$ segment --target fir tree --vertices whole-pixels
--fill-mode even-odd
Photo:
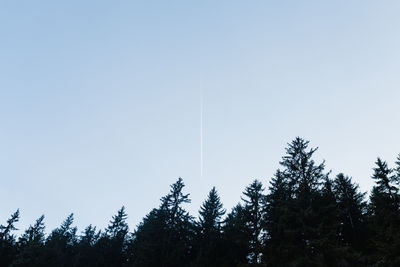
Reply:
[[[209,192],[207,200],[203,204],[200,209],[199,214],[200,214],[199,221],[201,232],[204,236],[211,234],[220,233],[220,218],[227,212],[223,209],[223,205],[222,203],[214,186],[210,192]]]
[[[287,216],[289,196],[288,183],[283,173],[278,169],[276,173],[270,182],[269,191],[265,199],[266,201],[263,223],[264,231],[264,235],[263,239],[266,244],[263,255],[263,261],[269,266],[284,266],[284,261],[289,256],[285,254],[289,250],[284,249],[283,242],[286,238],[286,232],[284,227],[283,229],[283,222]]]
[[[166,225],[164,215],[159,209],[154,209],[148,214],[147,214],[143,220],[138,226],[134,233],[134,237],[132,242],[130,245],[130,251],[129,260],[133,266],[155,266],[159,265],[163,262],[162,253],[163,247],[161,241],[165,232]]]
[[[181,206],[186,203],[190,203],[189,194],[183,194],[184,183],[181,177],[177,182],[171,185],[170,193],[161,198],[161,204],[159,209],[155,209],[142,221],[134,235],[133,248],[133,261],[136,266],[154,266],[154,264],[165,267],[170,266],[189,266],[192,255],[192,247],[194,232],[193,217]]]
[[[373,188],[370,198],[369,209],[369,216],[370,246],[367,251],[369,257],[374,264],[385,266],[400,266],[400,257],[398,253],[400,249],[400,225],[399,202],[398,189],[395,184],[396,180],[393,174],[393,170],[389,168],[386,162],[378,158],[372,178],[375,180],[376,184]]]
[[[109,266],[116,267],[121,266],[125,263],[127,250],[128,236],[129,227],[126,221],[127,216],[124,205],[112,218],[108,226],[103,234],[99,239],[97,243],[97,247],[101,250],[104,260],[103,266]]]
[[[262,243],[261,237],[262,233],[263,219],[263,213],[264,209],[265,197],[263,194],[264,189],[261,182],[257,180],[255,180],[247,187],[243,193],[245,197],[241,197],[244,202],[244,213],[246,221],[247,232],[249,233],[251,237],[249,241],[249,250],[250,252],[248,256],[250,264],[257,264],[261,263]]]
[[[398,189],[395,185],[396,181],[396,177],[397,176],[393,175],[393,170],[389,168],[386,162],[381,160],[379,157],[376,162],[376,166],[374,169],[374,173],[372,177],[375,180],[376,184],[376,189],[380,194],[385,195],[389,198],[391,203],[392,203],[394,209],[398,209]]]
[[[209,193],[207,198],[200,208],[199,215],[199,221],[197,229],[195,244],[195,248],[197,256],[193,265],[196,266],[218,266],[219,264],[220,249],[222,244],[221,235],[221,218],[225,213],[225,211],[215,188],[214,186]]]
[[[241,204],[237,204],[227,216],[225,223],[223,227],[223,249],[221,257],[223,262],[222,266],[247,266],[248,262],[248,255],[251,253],[249,245],[252,237],[247,226],[247,220],[244,208]]]
[[[19,252],[16,258],[13,262],[11,266],[15,267],[20,266],[41,266],[43,259],[44,244],[45,240],[45,236],[44,229],[45,231],[44,219],[44,215],[43,215],[37,219],[34,225],[29,226],[29,227],[19,239],[18,244]]]
[[[345,246],[352,247],[357,250],[361,250],[363,243],[363,238],[365,219],[366,204],[364,200],[366,194],[359,192],[359,186],[353,183],[352,182],[351,178],[341,173],[336,176],[334,183],[334,191],[337,202],[340,222],[339,235],[340,242]]]
[[[12,234],[13,231],[18,230],[15,225],[19,220],[19,210],[16,211],[16,212],[12,214],[10,218],[7,220],[7,224],[5,226],[1,225],[0,226],[0,266],[8,266],[14,259],[17,253],[16,242],[16,238],[14,234]]]
[[[75,263],[76,266],[85,266],[89,267],[94,266],[104,266],[105,261],[104,258],[108,252],[103,250],[100,250],[99,245],[99,241],[102,235],[101,231],[96,231],[96,227],[90,225],[85,228],[80,237],[77,246],[76,244],[77,249],[75,257],[76,258]]]
[[[341,245],[337,237],[337,233],[340,223],[338,216],[338,209],[335,196],[333,190],[333,185],[331,180],[327,177],[326,177],[319,194],[315,198],[312,204],[312,208],[315,215],[309,217],[310,220],[306,225],[311,228],[306,231],[312,234],[310,240],[309,246],[311,251],[310,258],[310,262],[317,266],[348,266],[349,262],[345,253],[345,249]]]
[[[46,240],[45,248],[46,258],[46,262],[43,266],[71,266],[74,261],[74,249],[77,242],[77,237],[76,233],[78,228],[72,226],[74,220],[72,212],[63,222],[60,227],[53,230]]]
[[[317,149],[315,148],[308,149],[309,142],[298,137],[290,143],[286,149],[286,154],[280,163],[283,168],[282,174],[286,182],[287,180],[288,198],[285,212],[281,222],[282,231],[284,232],[285,239],[281,241],[282,249],[286,252],[287,256],[285,265],[312,266],[321,264],[321,248],[319,246],[318,228],[324,219],[319,217],[318,210],[322,208],[318,206],[318,201],[320,197],[320,185],[327,179],[327,175],[323,172],[325,167],[324,162],[316,165],[313,159],[313,155]]]

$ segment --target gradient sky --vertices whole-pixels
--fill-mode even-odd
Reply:
[[[79,231],[89,224],[105,227],[113,214],[124,204],[127,208],[131,230],[154,207],[159,206],[159,199],[169,191],[169,185],[182,176],[193,201],[188,210],[195,215],[211,187],[215,185],[228,211],[240,200],[241,191],[256,177],[266,185],[278,166],[287,143],[298,135],[310,140],[313,147],[320,147],[315,157],[318,161],[325,159],[333,178],[339,171],[351,176],[365,192],[374,185],[370,178],[376,157],[380,156],[392,164],[400,150],[400,22],[398,1],[116,1],[9,1],[0,2],[0,223],[4,223],[12,212],[20,208],[21,220],[17,227],[24,229],[43,213],[48,231],[59,225],[73,211]],[[204,175],[200,177],[200,99],[202,89],[204,98]]]

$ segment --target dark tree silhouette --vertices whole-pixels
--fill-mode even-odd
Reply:
[[[97,247],[102,251],[104,266],[121,266],[125,264],[127,251],[128,241],[128,233],[129,229],[128,225],[126,221],[127,216],[124,205],[113,217],[105,231],[101,236],[97,242]],[[88,234],[93,236],[93,232]]]
[[[44,260],[41,256],[44,249],[45,235],[44,215],[43,215],[37,219],[34,225],[29,226],[29,227],[19,239],[18,244],[18,248],[19,252],[17,256],[12,265],[13,266],[41,266]]]
[[[283,168],[282,174],[287,182],[288,186],[288,200],[282,224],[285,239],[281,240],[281,245],[285,251],[288,251],[285,264],[303,266],[316,266],[324,263],[324,258],[321,254],[321,248],[318,242],[318,228],[324,219],[319,217],[318,210],[318,203],[321,192],[319,191],[321,185],[327,176],[324,172],[325,167],[324,162],[316,165],[312,157],[317,149],[315,148],[307,149],[310,142],[298,137],[290,143],[286,149],[286,154],[280,163]]]
[[[8,266],[14,259],[17,253],[16,240],[16,238],[14,234],[12,234],[13,231],[18,230],[15,225],[19,220],[19,210],[16,211],[16,212],[12,214],[10,218],[7,220],[7,224],[4,226],[5,225],[0,225],[0,266]]]
[[[249,249],[249,253],[248,258],[250,263],[254,265],[261,263],[262,241],[261,239],[263,222],[263,213],[264,209],[265,197],[263,194],[264,189],[262,184],[259,180],[255,180],[247,187],[243,193],[245,197],[241,197],[244,203],[244,213],[246,224],[246,230],[250,235],[249,243],[248,245]]]
[[[248,230],[245,212],[244,208],[241,204],[237,204],[227,216],[223,229],[223,236],[224,248],[222,256],[224,264],[220,266],[246,266],[248,262],[248,258],[247,257],[250,253],[250,249],[249,244],[251,241],[251,234]]]
[[[400,258],[398,252],[400,249],[400,225],[399,202],[398,188],[395,184],[396,182],[396,178],[393,174],[393,170],[389,168],[386,162],[378,158],[372,178],[375,180],[376,184],[373,188],[370,198],[369,208],[369,212],[370,246],[367,253],[370,257],[370,262],[375,262],[382,266],[400,266]]]
[[[192,257],[192,250],[194,234],[194,226],[193,217],[181,206],[186,203],[190,203],[189,194],[183,194],[184,183],[181,177],[177,182],[171,185],[170,193],[161,198],[161,204],[159,209],[154,209],[142,222],[135,233],[135,239],[133,243],[133,263],[137,266],[155,266],[154,264],[161,266],[188,266]]]
[[[339,221],[340,221],[339,232],[339,240],[342,245],[352,248],[359,252],[361,251],[365,240],[365,223],[366,203],[364,200],[366,193],[360,193],[358,185],[352,183],[351,178],[341,173],[336,176],[334,183],[334,192],[337,200]]]
[[[289,236],[285,227],[285,220],[289,217],[288,210],[290,197],[289,196],[289,189],[288,180],[280,170],[278,170],[270,182],[269,193],[265,198],[266,202],[263,222],[264,222],[263,226],[265,230],[264,237],[264,241],[266,244],[264,248],[263,258],[263,262],[270,266],[284,266],[284,265],[289,257],[290,249],[285,247],[285,242],[282,242]]]
[[[74,257],[74,250],[75,246],[78,242],[76,233],[78,228],[72,227],[73,221],[73,214],[70,214],[66,219],[61,225],[60,227],[53,230],[49,236],[46,241],[45,252],[46,261],[45,266],[69,266],[73,265]]]
[[[284,266],[312,267],[317,266],[371,266],[400,266],[400,153],[393,168],[378,157],[371,177],[375,182],[368,200],[351,178],[340,173],[331,181],[329,172],[325,172],[325,162],[317,164],[313,158],[317,149],[308,147],[310,142],[298,137],[288,144],[279,168],[270,181],[267,193],[258,179],[245,188],[241,200],[227,215],[216,189],[212,188],[199,210],[197,221],[186,211],[185,205],[190,203],[189,194],[184,193],[184,184],[181,177],[171,186],[170,190],[161,200],[160,206],[151,210],[133,232],[129,232],[125,207],[117,211],[105,229],[99,230],[90,224],[78,235],[72,214],[57,228],[46,235],[43,214],[17,238],[17,223],[20,217],[19,210],[12,214],[5,224],[0,226],[0,266],[25,267],[65,267],[134,267],[159,266],[163,267],[202,266],[212,267],[253,266],[279,267]]]
[[[192,265],[197,266],[220,266],[220,258],[222,242],[221,227],[221,219],[225,212],[219,196],[214,186],[209,193],[207,198],[200,208],[199,215],[199,221],[196,228],[196,235],[194,243],[194,248],[196,255],[196,257]]]

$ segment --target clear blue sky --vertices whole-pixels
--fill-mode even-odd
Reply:
[[[127,207],[131,229],[154,207],[159,206],[159,200],[179,176],[183,177],[192,199],[189,209],[194,216],[212,186],[216,186],[227,210],[239,202],[242,190],[256,177],[266,185],[278,166],[287,142],[298,136],[311,140],[311,145],[320,147],[316,156],[318,160],[324,159],[333,176],[341,171],[353,177],[364,191],[369,191],[373,183],[370,178],[376,157],[380,156],[392,163],[400,150],[400,33],[399,2],[395,1],[65,1],[10,1],[0,2],[0,223],[4,223],[9,214],[20,208],[22,218],[18,225],[22,230],[42,214],[46,215],[47,231],[57,226],[72,211],[80,230],[90,223],[104,228],[115,211],[123,205]],[[202,87],[204,96],[204,175],[200,178],[200,91]]]

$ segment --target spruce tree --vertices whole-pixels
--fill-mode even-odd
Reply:
[[[288,253],[288,249],[284,249],[284,242],[286,239],[286,229],[283,227],[285,218],[287,218],[289,195],[288,186],[288,182],[283,173],[278,169],[275,175],[270,181],[269,192],[266,196],[265,200],[266,200],[263,223],[265,248],[264,246],[263,261],[269,266],[284,266],[285,260],[289,257],[284,253]]]
[[[359,186],[353,183],[350,177],[344,175],[341,173],[336,176],[334,183],[334,191],[337,202],[340,222],[339,235],[340,242],[345,246],[351,247],[359,251],[362,249],[364,232],[365,231],[364,227],[365,221],[366,204],[364,200],[366,193],[359,192]]]
[[[43,266],[69,266],[73,265],[74,259],[74,249],[77,242],[77,237],[76,233],[78,228],[72,226],[74,220],[72,212],[63,222],[60,227],[53,230],[46,240],[45,247],[45,253],[46,263],[43,264]]]
[[[244,196],[242,199],[244,203],[244,212],[246,223],[247,231],[250,235],[249,250],[249,263],[255,265],[261,263],[262,247],[262,239],[263,213],[264,209],[265,197],[263,193],[264,189],[262,184],[259,180],[254,180],[250,185],[246,187],[245,191],[243,192]]]
[[[121,266],[126,262],[127,247],[128,239],[127,241],[129,228],[126,221],[127,216],[124,205],[113,217],[105,231],[98,241],[98,246],[101,250],[104,258],[104,266],[116,267]]]
[[[19,252],[16,258],[13,262],[11,266],[14,267],[21,266],[41,266],[44,260],[43,256],[45,237],[44,229],[45,231],[44,219],[44,215],[43,215],[37,219],[34,225],[30,225],[29,227],[19,239],[18,244]]]
[[[130,250],[129,260],[132,264],[132,266],[141,266],[145,267],[149,266],[158,266],[162,264],[163,260],[162,255],[163,247],[161,243],[165,234],[166,222],[163,213],[158,209],[153,209],[150,213],[145,216],[142,221],[138,226],[134,233],[134,237],[132,242],[130,245]]]
[[[318,212],[322,208],[317,205],[321,194],[320,189],[327,176],[324,172],[325,167],[324,162],[316,164],[313,158],[316,148],[308,148],[309,142],[301,138],[297,137],[290,143],[286,149],[286,154],[280,163],[283,168],[282,174],[287,184],[288,199],[285,206],[286,211],[281,219],[281,225],[285,238],[279,244],[287,257],[284,260],[286,265],[311,266],[315,266],[319,264],[323,264],[323,258],[321,254],[321,248],[318,242],[318,227],[323,222],[323,218],[320,218]]]
[[[219,196],[214,186],[209,193],[207,198],[200,208],[199,215],[199,220],[197,227],[195,243],[196,259],[192,265],[197,266],[219,266],[220,249],[222,244],[221,235],[221,218],[225,213]]]
[[[376,162],[376,166],[373,170],[374,172],[372,177],[375,181],[376,185],[374,186],[370,197],[369,210],[369,216],[370,246],[367,251],[367,254],[370,255],[371,262],[385,266],[400,266],[400,257],[398,253],[400,249],[400,223],[398,187],[396,185],[396,179],[392,169],[389,168],[386,162],[379,158]]]
[[[0,225],[0,266],[8,266],[13,261],[17,254],[16,239],[15,235],[11,232],[18,230],[15,225],[19,220],[20,215],[18,209],[16,212],[12,214],[10,218],[7,220],[7,224],[4,226],[5,225]]]
[[[154,210],[149,214],[146,217],[140,225],[134,235],[133,248],[133,261],[136,266],[161,266],[165,267],[174,266],[189,266],[192,256],[192,251],[194,231],[193,217],[182,207],[186,203],[190,203],[189,194],[183,194],[184,183],[181,177],[177,182],[171,185],[170,193],[161,198],[161,204],[159,208]]]
[[[95,226],[90,225],[85,228],[80,237],[77,245],[76,246],[76,255],[75,266],[85,266],[89,267],[96,266],[105,266],[105,255],[108,251],[101,250],[99,245],[99,241],[102,235],[101,230],[97,231]]]
[[[223,204],[221,203],[220,198],[214,186],[209,193],[207,199],[200,208],[199,215],[200,213],[199,222],[201,233],[205,236],[211,234],[220,233],[220,223],[221,217],[227,212],[223,208]]]
[[[315,200],[312,204],[312,208],[315,215],[310,217],[311,221],[307,222],[307,227],[312,227],[307,231],[312,234],[309,245],[311,252],[310,258],[312,263],[317,266],[349,266],[349,257],[346,255],[345,250],[341,245],[337,236],[337,232],[340,225],[338,214],[339,213],[335,196],[333,189],[333,182],[327,177],[325,177],[320,193],[315,196]]]
[[[396,186],[396,175],[393,175],[393,169],[388,168],[387,162],[382,161],[379,157],[376,162],[376,167],[373,169],[374,173],[372,177],[376,183],[376,190],[381,194],[386,196],[391,203],[394,209],[398,209],[398,189]]]
[[[244,207],[239,203],[232,210],[227,216],[223,228],[223,248],[221,256],[223,263],[221,266],[247,266],[248,262],[248,255],[251,253],[249,244],[250,244],[252,237],[247,226],[247,220]]]

